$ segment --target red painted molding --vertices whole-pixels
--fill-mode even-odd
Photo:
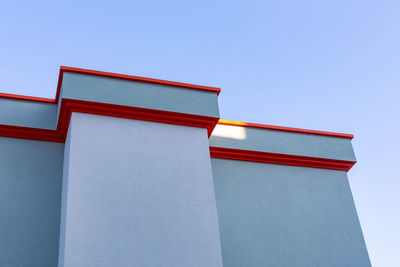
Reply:
[[[59,122],[60,127],[58,129],[64,141],[67,133],[70,117],[72,112],[77,112],[116,117],[148,121],[164,123],[187,126],[206,128],[208,132],[208,136],[210,136],[219,118],[173,112],[126,106],[85,101],[69,99],[63,99],[62,100]]]
[[[345,171],[349,171],[356,162],[352,161],[337,160],[321,158],[301,156],[292,155],[275,153],[252,151],[227,148],[215,147],[210,147],[210,154],[212,158],[220,158],[225,159],[246,161],[266,163],[286,165],[300,166],[307,167],[328,169]]]
[[[55,99],[37,97],[20,95],[3,93],[0,93],[0,98],[6,98],[18,100],[30,101],[46,103],[55,103],[54,100]]]
[[[8,137],[26,139],[36,140],[43,141],[59,142],[63,142],[63,141],[60,137],[57,130],[51,130],[34,128],[15,126],[4,125],[0,125],[0,136],[4,137]]]
[[[141,108],[93,102],[69,99],[64,99],[63,97],[61,104],[57,127],[57,130],[50,130],[16,126],[0,125],[0,136],[46,141],[59,142],[65,142],[66,136],[68,131],[70,119],[72,112],[77,112],[133,119],[180,125],[206,128],[209,136],[210,136],[218,121],[218,118],[196,115],[165,111]]]
[[[321,131],[303,129],[287,127],[269,125],[241,122],[225,120],[219,120],[218,124],[223,125],[237,126],[246,127],[257,128],[271,130],[290,132],[308,134],[327,136],[334,137],[345,138],[350,139],[350,140],[354,138],[354,135],[350,134]]]

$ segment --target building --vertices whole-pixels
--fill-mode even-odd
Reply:
[[[255,266],[371,266],[346,174],[356,161],[351,143],[352,135],[219,120],[218,100],[219,88],[201,86],[66,67],[61,67],[56,98],[52,99],[0,94],[0,266],[63,266],[67,267],[116,266],[200,266],[218,267]]]

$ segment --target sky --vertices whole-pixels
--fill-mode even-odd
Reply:
[[[60,65],[221,87],[219,102],[221,119],[348,133],[354,134],[353,145],[358,162],[348,174],[351,187],[370,257],[373,266],[400,266],[400,166],[399,162],[400,138],[400,1],[339,0],[333,1],[251,1],[176,1],[8,1],[0,0],[0,92],[54,98]]]

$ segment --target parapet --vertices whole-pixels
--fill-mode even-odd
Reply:
[[[210,136],[219,118],[219,112],[217,98],[220,92],[219,88],[181,83],[140,77],[66,67],[61,66],[55,99],[15,95],[0,93],[0,136],[4,136],[46,141],[65,142],[71,112],[78,112],[159,122],[206,128]]]
[[[235,159],[240,160],[289,165],[319,168],[349,171],[356,161],[351,142],[353,135],[347,134],[318,131],[284,127],[220,120],[210,139],[210,148],[211,156],[215,158]]]

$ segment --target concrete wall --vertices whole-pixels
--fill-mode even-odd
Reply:
[[[65,98],[89,101],[151,109],[198,115],[213,117],[219,117],[217,94],[212,92],[155,84],[115,79],[104,77],[73,73],[64,73],[61,91],[61,97]]]
[[[219,159],[212,159],[212,163],[220,230],[224,267],[288,266],[342,266],[370,266],[369,259],[346,174],[342,171],[311,168]]]
[[[59,235],[62,173],[64,145],[65,144],[0,137],[0,267],[52,267],[57,266]]]
[[[7,125],[27,127],[37,128],[44,129],[56,129],[57,123],[57,105],[49,103],[45,103],[22,100],[3,98],[0,97],[0,125]]]
[[[61,228],[62,243],[59,247],[65,249],[65,253],[60,253],[60,266],[74,267],[109,266],[186,266],[222,266],[220,242],[207,134],[206,129],[75,113],[73,113],[66,145],[66,156],[64,177],[63,208],[65,224]]]

